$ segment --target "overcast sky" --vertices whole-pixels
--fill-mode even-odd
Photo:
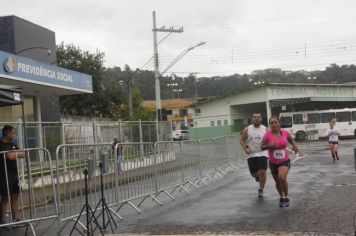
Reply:
[[[140,68],[153,70],[153,62],[148,60],[153,56],[152,11],[156,10],[158,27],[165,26],[184,27],[184,32],[171,35],[159,45],[160,69],[164,70],[171,61],[184,50],[202,41],[207,43],[191,51],[170,69],[167,73],[188,73],[197,72],[199,76],[224,75],[236,73],[248,73],[254,70],[269,68],[281,68],[287,70],[308,70],[325,68],[329,63],[354,64],[356,57],[356,0],[294,0],[165,0],[63,0],[59,1],[21,0],[13,0],[2,6],[2,15],[15,15],[55,31],[57,43],[63,41],[67,44],[71,43],[77,45],[82,49],[94,52],[98,49],[105,53],[105,67],[128,65],[132,68]],[[159,39],[167,34],[159,33]]]

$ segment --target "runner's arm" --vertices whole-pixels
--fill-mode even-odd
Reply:
[[[267,140],[264,138],[263,137],[261,144],[261,148],[262,150],[273,149],[277,148],[277,145],[274,141],[272,144],[268,144],[268,140]]]
[[[246,127],[242,132],[240,139],[240,144],[243,149],[244,150],[246,154],[250,154],[251,152],[251,150],[247,147],[246,142],[247,138],[248,128]]]
[[[292,146],[292,150],[295,152],[293,153],[298,153],[298,147],[295,142],[293,138],[291,136],[289,132],[288,131],[288,135],[287,139],[288,141]]]

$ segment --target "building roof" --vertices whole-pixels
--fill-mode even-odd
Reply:
[[[266,86],[270,85],[285,86],[317,86],[321,86],[329,87],[327,86],[336,87],[334,86],[343,87],[355,87],[356,85],[356,83],[354,82],[350,82],[348,83],[330,84],[326,84],[308,83],[267,83]]]
[[[270,83],[262,84],[251,89],[246,89],[245,91],[237,93],[219,96],[210,98],[206,100],[199,100],[197,104],[198,105],[200,105],[219,100],[238,95],[245,93],[251,92],[251,91],[263,88],[265,88],[273,86],[289,86],[294,87],[303,86],[316,87],[314,86],[325,87],[356,87],[356,83],[354,82],[350,82],[348,83],[332,84],[328,84],[308,83]]]
[[[192,99],[167,99],[165,100],[161,100],[161,107],[164,109],[172,109],[187,108],[192,107],[193,101]],[[147,100],[142,102],[142,106],[147,109],[151,110],[155,110],[156,105],[155,100]]]

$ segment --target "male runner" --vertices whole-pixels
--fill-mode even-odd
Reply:
[[[252,124],[245,128],[242,133],[240,140],[240,144],[244,150],[247,156],[247,160],[249,168],[251,175],[255,178],[258,183],[259,181],[258,197],[263,197],[263,191],[266,181],[266,174],[268,158],[268,152],[261,149],[261,145],[262,139],[267,129],[264,125],[261,124],[262,120],[261,112],[254,112],[252,115]]]

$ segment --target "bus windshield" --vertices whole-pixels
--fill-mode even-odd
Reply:
[[[286,117],[280,117],[281,128],[288,128],[292,127],[292,118],[290,117],[284,116]]]

